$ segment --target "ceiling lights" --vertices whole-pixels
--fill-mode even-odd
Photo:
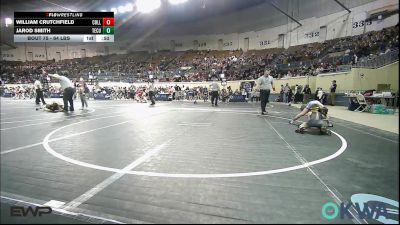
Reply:
[[[118,8],[118,12],[121,13],[125,13],[125,11],[126,13],[125,6],[119,6]]]
[[[14,21],[10,18],[5,18],[5,25],[6,27],[10,26],[13,22]]]
[[[157,9],[161,6],[161,0],[137,0],[136,3],[136,7],[138,11],[138,12],[143,13],[149,13]]]
[[[168,2],[172,5],[182,4],[183,3],[187,2],[187,0],[169,0]]]
[[[126,12],[130,12],[133,11],[133,7],[134,8],[132,4],[131,3],[127,3],[125,6],[125,10]]]
[[[132,12],[136,8],[137,11],[141,13],[149,13],[161,7],[162,3],[161,0],[136,0],[135,4],[128,3],[124,5],[117,7],[113,7],[109,10],[115,13],[113,14],[123,14],[128,12]],[[182,4],[187,2],[189,0],[168,0],[169,4],[174,5]]]
[[[114,12],[114,15],[118,13],[118,12],[117,8],[114,7],[109,10],[112,12]]]

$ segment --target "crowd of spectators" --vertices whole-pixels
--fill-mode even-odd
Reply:
[[[106,81],[145,82],[149,81],[149,75],[153,75],[159,82],[190,82],[210,80],[212,76],[223,74],[226,80],[252,80],[258,78],[266,68],[272,69],[274,78],[280,78],[300,76],[313,76],[323,73],[336,71],[341,65],[353,65],[360,61],[374,58],[392,51],[398,51],[398,25],[378,31],[373,31],[360,35],[330,40],[323,43],[313,43],[304,45],[294,46],[287,49],[274,49],[254,50],[245,52],[241,50],[233,51],[188,51],[183,53],[166,51],[157,53],[137,52],[121,55],[98,56],[86,58],[62,60],[57,62],[53,60],[41,62],[15,62],[1,61],[1,83],[25,84],[32,83],[40,75],[42,67],[50,73],[57,73],[73,79],[83,76],[86,80],[95,79]]]
[[[148,85],[137,85],[133,84],[129,86],[99,86],[99,84],[88,85],[87,99],[129,100],[135,100],[142,103],[147,102],[149,92]],[[211,99],[210,88],[208,85],[191,87],[177,84],[173,86],[157,86],[155,92],[159,95],[164,95],[167,99],[163,100],[188,101],[208,101]],[[33,99],[37,96],[35,90],[32,84],[24,85],[9,87],[6,86],[1,88],[1,96],[10,97],[14,99]],[[224,86],[222,89],[219,97],[220,101],[228,102],[230,98],[243,95],[243,100],[250,100],[252,94],[250,89],[238,89],[234,90],[229,86]],[[63,91],[62,91],[61,87],[49,86],[44,88],[44,97],[49,98],[62,98]],[[78,88],[79,82],[74,82],[77,90]],[[74,96],[75,100],[78,96],[77,92]]]

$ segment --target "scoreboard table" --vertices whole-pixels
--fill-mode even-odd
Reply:
[[[114,42],[114,12],[14,12],[14,42]]]

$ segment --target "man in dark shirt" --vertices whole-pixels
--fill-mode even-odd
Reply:
[[[333,80],[332,83],[331,87],[330,88],[330,94],[329,96],[331,105],[334,106],[335,104],[335,95],[337,86],[336,81],[337,80]]]
[[[308,84],[307,84],[303,90],[303,104],[307,104],[309,102],[311,94],[311,90]]]

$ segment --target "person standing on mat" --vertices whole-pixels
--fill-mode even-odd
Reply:
[[[44,100],[43,93],[43,88],[41,82],[40,83],[39,79],[35,79],[37,80],[34,83],[34,87],[36,91],[36,105],[40,105],[40,101],[41,101],[43,105],[47,105],[46,104]]]
[[[220,88],[217,82],[217,78],[214,77],[213,80],[212,84],[210,85],[211,93],[211,100],[212,106],[218,106],[218,101]]]
[[[61,87],[63,91],[63,95],[64,109],[65,112],[68,112],[68,102],[69,104],[69,111],[73,112],[74,111],[73,98],[75,91],[73,83],[67,77],[58,75],[59,74],[47,74],[51,77],[53,77],[59,80]],[[42,71],[45,73],[46,73],[44,70]]]
[[[87,97],[86,95],[89,93],[89,90],[86,83],[83,79],[82,77],[80,80],[80,83],[78,88],[78,92],[81,100],[82,106],[81,110],[83,110],[86,105],[86,108],[88,108]]]
[[[151,80],[149,84],[149,97],[151,101],[151,105],[150,103],[151,106],[155,105],[155,99],[154,101],[155,93],[154,80]]]
[[[262,76],[257,80],[258,86],[260,90],[261,110],[261,114],[264,115],[266,114],[266,105],[267,105],[269,101],[269,97],[271,90],[273,87],[273,79],[271,75],[270,74],[270,70],[266,69],[268,70],[265,70],[264,75]]]

